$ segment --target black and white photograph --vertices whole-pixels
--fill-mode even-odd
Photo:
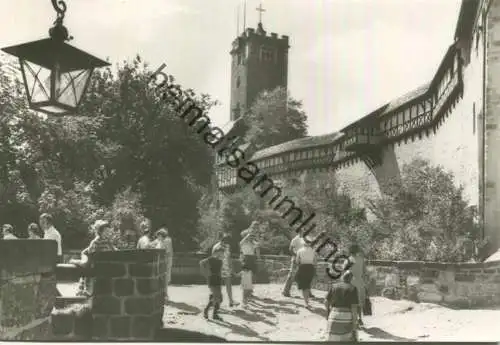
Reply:
[[[225,342],[302,343],[325,342],[500,342],[500,0],[0,0],[0,281],[0,342]]]

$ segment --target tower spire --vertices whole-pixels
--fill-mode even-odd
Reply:
[[[239,25],[240,15],[240,5],[238,2],[237,9],[237,23],[236,23],[237,25],[236,32],[237,30],[236,34],[237,38],[240,34],[240,29]]]
[[[259,7],[256,8],[256,9],[259,13],[259,26],[262,26],[262,13],[266,11],[262,6],[262,2],[261,0]]]
[[[246,0],[244,0],[243,16],[243,31],[247,30],[246,29]]]

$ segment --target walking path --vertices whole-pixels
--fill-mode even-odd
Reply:
[[[202,311],[208,299],[207,287],[198,285],[182,286],[171,286],[168,291],[172,299],[165,311],[164,326],[190,330],[218,336],[233,341],[315,341],[322,340],[325,324],[323,306],[320,300],[312,302],[312,310],[307,310],[297,291],[292,289],[292,298],[281,297],[281,285],[267,284],[255,286],[256,300],[246,309],[239,307],[231,308],[227,307],[227,298],[223,303],[221,313],[224,322],[203,319]],[[373,300],[374,316],[365,318],[365,328],[360,333],[360,341],[500,341],[500,328],[497,324],[500,319],[500,310],[455,310],[428,303],[416,303],[408,301],[394,301],[376,296]],[[234,287],[233,292],[237,301],[241,301],[241,293],[239,287]],[[312,291],[318,297],[324,297],[325,291]]]

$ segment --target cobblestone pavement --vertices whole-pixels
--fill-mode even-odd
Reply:
[[[292,298],[281,297],[281,286],[274,284],[256,286],[255,293],[257,297],[247,309],[238,307],[229,308],[224,290],[224,300],[221,312],[222,321],[205,320],[201,314],[207,299],[207,287],[198,285],[184,286],[173,286],[169,288],[170,301],[165,311],[164,322],[165,327],[172,327],[195,331],[218,336],[234,341],[321,341],[326,324],[322,303],[319,299],[312,302],[313,310],[307,310],[304,306],[303,300],[299,298],[299,292],[292,290]],[[497,324],[500,317],[500,310],[455,310],[428,303],[415,303],[408,301],[394,301],[376,296],[373,300],[374,316],[365,317],[365,327],[360,333],[360,341],[500,341],[500,328]],[[233,289],[236,301],[241,301],[241,291],[236,285]],[[326,292],[314,291],[315,296],[323,298]]]

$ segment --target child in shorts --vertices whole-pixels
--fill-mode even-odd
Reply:
[[[222,320],[218,314],[219,309],[222,302],[222,260],[224,253],[224,248],[220,245],[216,245],[212,250],[212,255],[207,258],[200,261],[200,266],[203,274],[206,278],[210,293],[208,303],[204,310],[204,315],[205,319],[209,319],[209,312],[212,307],[213,309],[213,320]]]

